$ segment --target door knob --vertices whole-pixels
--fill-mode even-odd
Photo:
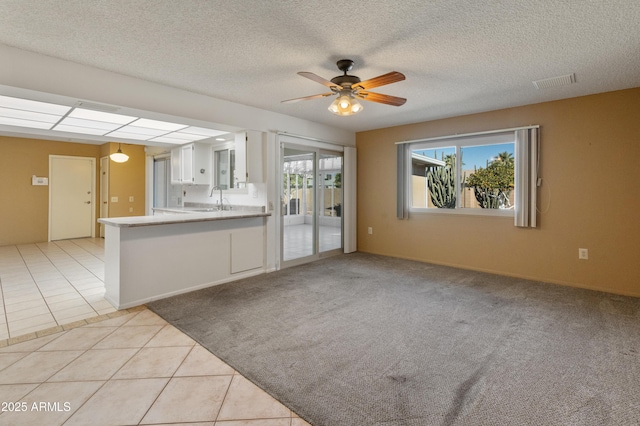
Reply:
[[[85,201],[87,202],[83,202],[86,204],[91,204],[91,201]]]

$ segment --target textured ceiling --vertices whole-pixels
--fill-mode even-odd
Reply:
[[[356,131],[366,130],[640,86],[640,2],[636,0],[510,0],[499,1],[453,0],[359,0],[345,1],[277,0],[0,0],[0,43],[11,46],[235,102]],[[407,80],[378,88],[373,91],[408,98],[406,105],[399,107],[364,102],[365,111],[353,117],[337,117],[326,111],[332,97],[282,105],[282,100],[326,92],[323,86],[295,74],[299,71],[310,71],[328,79],[340,74],[334,62],[347,57],[356,63],[351,73],[365,80],[393,70],[405,73]],[[531,81],[573,73],[578,81],[573,85],[537,90]]]

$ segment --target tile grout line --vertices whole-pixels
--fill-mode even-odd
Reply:
[[[3,317],[4,315],[5,320],[5,324],[6,332],[7,337],[10,337],[9,330],[9,325],[7,313],[7,307],[5,301],[4,290],[1,269],[0,272],[0,297],[2,297]],[[18,251],[17,248],[16,246],[16,251]]]
[[[16,245],[16,248],[28,272],[31,279],[47,308],[49,312],[55,323],[59,325],[59,324],[49,306],[46,302],[45,298],[40,287],[39,287],[35,278],[19,246]],[[47,260],[51,265],[55,267],[46,256],[34,242],[33,245]],[[12,338],[11,327],[10,329],[8,315],[7,318],[7,325],[9,338]],[[6,308],[5,310],[5,316],[6,314]]]
[[[82,263],[78,261],[74,255],[61,246],[56,242],[54,242],[55,245],[61,249],[59,250],[61,250],[72,258],[85,269],[95,277],[101,281],[103,281],[101,278],[96,275],[89,269],[85,267]],[[72,244],[76,247],[83,251],[94,258],[95,260],[100,261],[104,266],[104,261],[95,256],[95,255],[76,243],[75,242],[74,240],[68,240],[70,244]]]
[[[99,343],[111,335],[117,330],[124,326],[126,323],[117,327],[112,331],[96,342],[90,347],[82,351],[82,353],[57,370],[51,376],[39,383],[38,383],[36,387],[26,394],[23,398],[25,398],[29,395],[37,390],[41,386],[46,383],[53,383],[47,381],[49,380],[58,373],[94,348]],[[105,380],[96,380],[103,382],[97,389],[64,420],[64,424],[76,413],[112,379],[113,375]],[[57,340],[67,333],[65,332],[41,347],[31,352],[32,353],[38,352],[45,346]],[[77,326],[63,331],[67,331],[72,329],[81,327],[82,325]],[[137,309],[130,313],[143,311],[138,309]],[[118,315],[113,317],[116,318],[124,315]],[[132,357],[139,352],[140,348]],[[102,320],[112,319],[112,318],[106,318]],[[63,382],[53,382],[56,383],[65,383]],[[41,351],[46,353],[48,351]],[[100,322],[99,320],[94,322]],[[83,325],[89,325],[89,323]],[[82,380],[78,381],[82,383]],[[136,318],[134,317],[130,319]]]
[[[100,322],[143,310],[147,308],[143,305],[140,306],[118,311],[110,313],[68,323],[54,327],[50,327],[39,331],[28,333],[11,338],[0,340],[0,348],[5,347],[43,337],[60,332],[69,330]]]
[[[234,367],[230,367],[233,368],[233,374],[231,375],[231,379],[223,397],[219,408],[217,412],[214,420],[214,424],[218,423],[218,418],[219,416],[225,401],[229,393],[230,388],[233,382],[233,380],[238,373]]]
[[[36,244],[36,246],[40,251],[44,257],[48,260],[55,269],[65,280],[70,285],[71,285],[75,292],[78,293],[85,303],[89,304],[96,315],[98,314],[83,296],[75,287],[67,277],[58,267],[54,261]],[[43,299],[47,307],[50,311],[53,317],[56,324],[61,325],[49,304],[46,297],[43,294]],[[62,251],[71,259],[77,263],[82,266],[77,260],[70,255],[59,247],[55,242],[51,242]],[[38,283],[36,279],[34,281],[40,292],[42,292]]]
[[[36,245],[36,246],[49,261],[54,267],[69,284],[74,290],[92,310],[96,315],[100,315],[91,304],[69,279],[62,270],[61,271],[55,263],[40,247]],[[102,280],[94,274],[88,269],[71,254],[65,250],[54,241],[51,242],[67,256],[75,262],[84,269],[90,273],[104,284],[103,280]],[[51,312],[54,319],[57,324],[61,324],[58,320],[51,309],[44,295],[43,298],[48,308]],[[39,288],[37,281],[34,281]],[[84,250],[81,246],[77,246],[83,250]]]
[[[140,419],[137,423],[138,425],[142,422],[144,418],[149,412],[153,406],[157,401],[173,378],[179,367],[183,364],[185,360],[193,350],[196,345],[194,344],[189,351],[178,367],[174,371],[168,379],[158,394],[150,404]],[[148,341],[133,354],[131,358],[120,367],[108,380],[139,380],[134,378],[132,379],[113,379],[114,376],[132,359],[154,338],[162,331],[166,325],[171,325],[165,320],[164,320],[166,324],[161,327]],[[119,328],[126,326],[127,323],[134,318],[121,325]]]
[[[85,405],[108,383],[112,380],[115,375],[116,374],[137,354],[139,353],[142,348],[141,347],[119,368],[96,389],[83,403],[78,406],[70,416],[66,419],[64,423],[65,423],[69,420]],[[101,342],[126,325],[126,323],[130,321],[138,315],[136,315],[120,326],[119,326],[114,330],[95,343],[88,349],[84,352],[86,353],[92,349]],[[143,310],[139,310],[138,314]]]
[[[7,315],[7,305],[6,300],[4,296],[4,287],[2,281],[2,271],[0,271],[0,297],[2,297],[2,306],[5,323],[5,327],[7,330],[7,337],[12,337],[9,333],[9,318]],[[17,253],[25,268],[29,269],[20,255],[20,250],[18,250],[18,246],[15,246]]]
[[[76,239],[69,240],[69,242],[77,247],[82,250],[89,255],[93,257],[93,259],[101,263],[104,276],[104,268],[105,270],[104,260],[99,258],[89,251],[80,245],[76,243]],[[69,255],[81,265],[85,269],[97,279],[101,282],[104,288],[104,278],[101,278],[88,268],[81,262],[72,254],[68,252],[62,247],[61,247],[56,243],[60,248],[63,251]],[[98,313],[93,306],[85,297],[80,290],[76,289],[75,285],[70,282],[70,283],[93,310]],[[97,247],[101,247],[100,246],[91,242],[93,244]]]

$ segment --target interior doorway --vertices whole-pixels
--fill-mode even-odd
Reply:
[[[95,190],[96,158],[49,155],[49,241],[76,238],[95,237],[95,232]]]
[[[285,267],[307,262],[331,254],[341,253],[343,247],[342,200],[343,153],[291,144],[283,142],[281,158],[282,189],[281,256],[281,266]]]
[[[181,205],[182,189],[181,185],[175,185],[171,183],[171,159],[169,154],[164,154],[153,157],[153,199],[152,206],[157,208],[168,207],[176,207]]]
[[[108,218],[109,202],[109,166],[110,158],[107,156],[100,158],[100,218]],[[105,224],[100,224],[100,237],[104,239],[105,233],[104,228]]]

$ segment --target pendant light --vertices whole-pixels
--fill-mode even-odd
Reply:
[[[129,160],[129,156],[123,153],[121,149],[121,144],[119,144],[119,148],[118,148],[117,152],[110,154],[110,159],[115,162],[119,163],[123,163]]]

